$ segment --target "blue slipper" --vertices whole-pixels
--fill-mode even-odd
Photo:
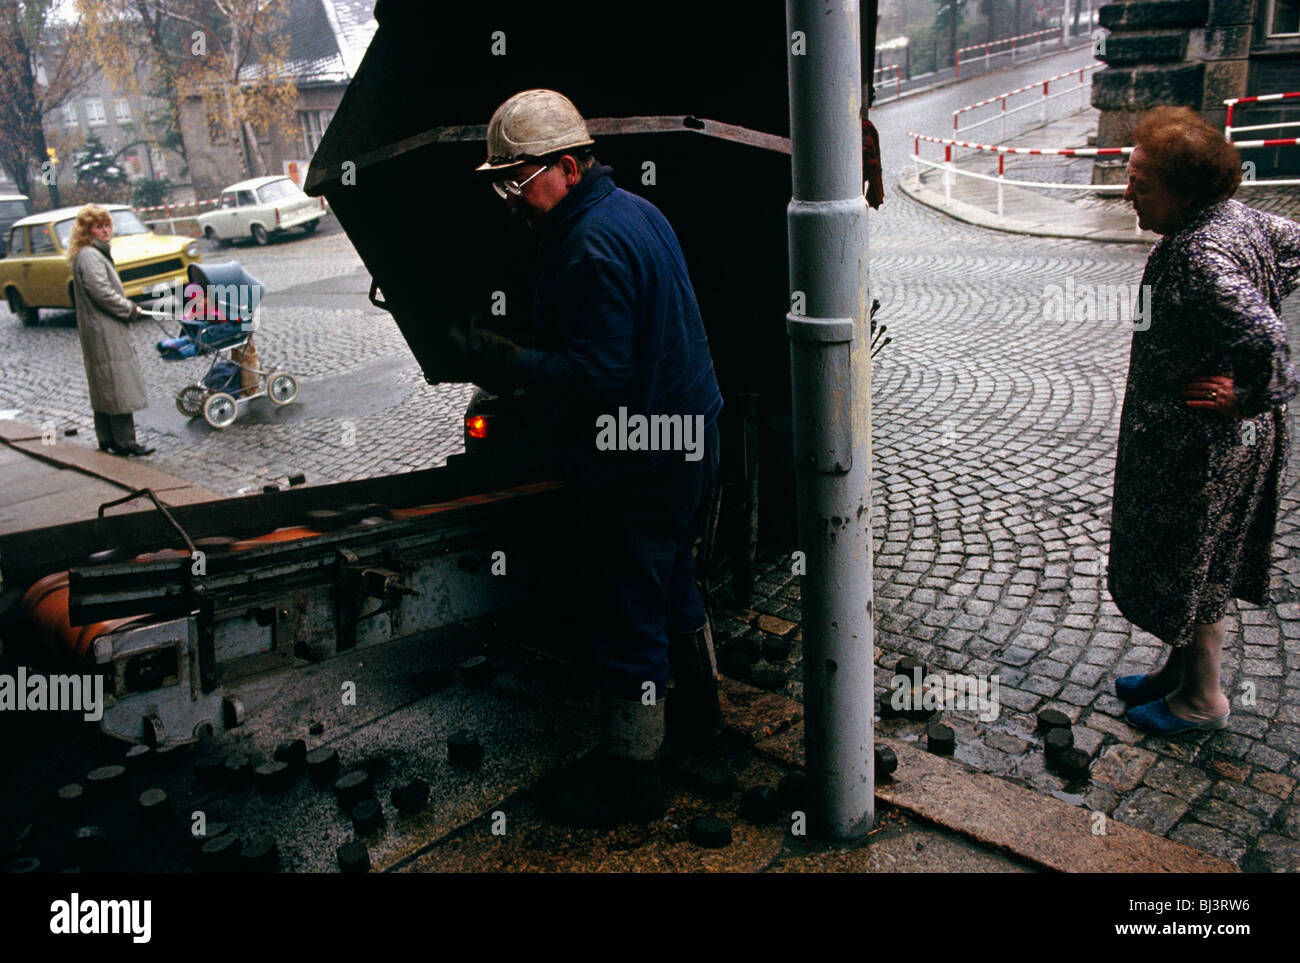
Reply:
[[[1117,678],[1115,682],[1115,690],[1117,695],[1121,700],[1130,705],[1147,703],[1163,697],[1168,692],[1162,691],[1149,674],[1135,674]]]
[[[1159,698],[1153,701],[1130,709],[1124,718],[1132,725],[1150,732],[1163,735],[1173,735],[1191,731],[1203,731],[1220,730],[1226,728],[1230,712],[1218,718],[1202,722],[1196,722],[1185,720],[1173,714],[1164,698]]]

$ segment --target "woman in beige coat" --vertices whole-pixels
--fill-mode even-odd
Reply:
[[[148,407],[143,379],[128,325],[142,313],[138,305],[128,299],[114,265],[109,244],[114,229],[109,211],[89,204],[78,213],[71,234],[68,259],[72,267],[77,322],[99,448],[120,455],[146,455],[154,452],[136,441],[133,412]]]

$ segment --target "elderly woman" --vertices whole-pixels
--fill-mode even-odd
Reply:
[[[140,316],[141,308],[126,297],[108,245],[114,229],[109,211],[95,205],[87,205],[78,212],[71,232],[68,259],[72,269],[77,322],[99,448],[120,455],[148,455],[155,449],[142,446],[136,440],[133,412],[148,407],[144,385],[128,324]]]
[[[1123,616],[1173,647],[1164,666],[1155,673],[1118,678],[1116,692],[1132,708],[1126,717],[1132,725],[1163,734],[1226,727],[1231,705],[1219,686],[1225,609],[1231,597],[1266,605],[1270,557],[1286,454],[1285,404],[1300,388],[1278,310],[1300,277],[1300,225],[1230,200],[1241,180],[1240,157],[1222,135],[1188,108],[1161,107],[1146,115],[1136,129],[1125,198],[1133,203],[1142,226],[1164,236],[1151,251],[1143,279],[1152,309],[1150,328],[1134,333],[1117,453],[1108,585]]]

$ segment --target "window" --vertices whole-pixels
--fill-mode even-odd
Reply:
[[[9,255],[22,255],[27,253],[27,227],[21,227],[12,229],[9,245]]]
[[[237,192],[238,202],[239,206],[243,207],[248,206],[255,206],[256,200],[253,191],[249,190],[242,190]]]
[[[1295,35],[1300,34],[1300,0],[1271,0],[1268,35],[1273,36]]]
[[[129,123],[131,120],[131,110],[129,101],[123,98],[116,99],[115,108],[116,118],[119,123]]]
[[[285,179],[270,182],[258,191],[259,198],[264,203],[271,203],[275,201],[301,194],[297,187],[290,181]]]
[[[324,132],[330,121],[333,113],[329,110],[316,110],[314,111],[298,111],[300,126],[303,138],[308,154],[314,154],[319,144]]]
[[[93,126],[102,125],[106,123],[106,117],[102,99],[98,98],[90,98],[85,100],[85,106],[88,123]]]
[[[131,209],[117,209],[109,212],[113,223],[113,232],[115,236],[142,234],[150,234],[150,229],[141,222],[137,215]]]
[[[237,205],[236,196],[234,192],[227,192],[222,194],[220,206],[223,209],[234,209]]]
[[[78,120],[75,104],[70,101],[62,105],[61,111],[63,123],[68,126],[77,126]]]
[[[56,253],[57,250],[47,225],[40,225],[31,227],[31,254],[47,254]]]
[[[145,226],[131,209],[125,208],[119,208],[109,211],[113,226],[113,232],[114,236],[150,233],[149,228]],[[74,222],[73,217],[55,223],[55,232],[61,245],[66,248],[68,244]]]

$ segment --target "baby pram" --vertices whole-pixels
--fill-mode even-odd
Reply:
[[[202,415],[210,426],[222,430],[237,419],[240,404],[264,396],[279,407],[294,402],[298,392],[297,378],[288,372],[260,366],[250,344],[258,322],[264,286],[238,263],[234,261],[215,265],[190,264],[182,302],[165,304],[163,312],[152,311],[166,335],[170,334],[162,319],[180,320],[180,334],[157,341],[156,347],[164,361],[207,359],[206,369],[197,381],[180,389],[175,397],[178,410],[190,419]]]

